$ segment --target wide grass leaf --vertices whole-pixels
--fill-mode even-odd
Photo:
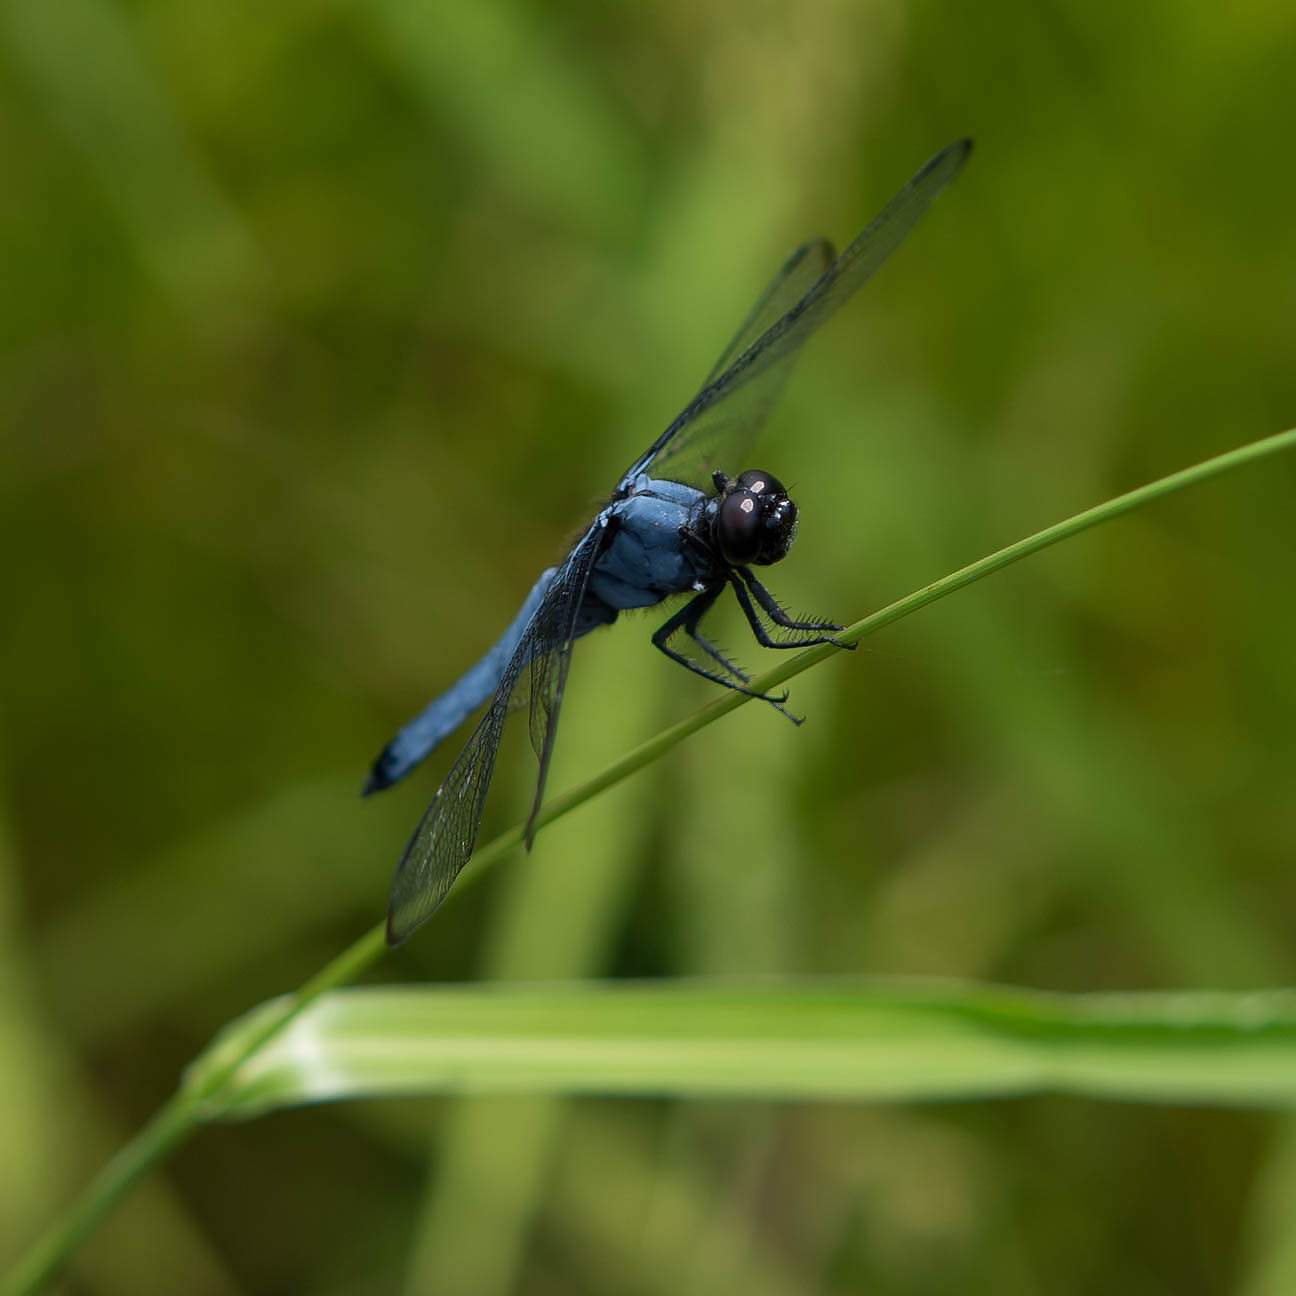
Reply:
[[[954,1100],[1051,1092],[1134,1101],[1279,1107],[1296,1101],[1296,991],[1064,995],[953,981],[809,980],[740,982],[500,984],[470,987],[363,987],[326,992],[223,1081],[217,1080],[249,1031],[264,1030],[268,1015],[284,1013],[288,1001],[273,1001],[232,1024],[188,1072],[185,1088],[203,1094],[205,1117],[251,1116],[280,1107],[346,1099],[463,1093],[554,1093],[790,1100]]]

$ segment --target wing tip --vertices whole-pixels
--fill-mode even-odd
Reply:
[[[389,909],[386,920],[385,929],[385,941],[388,948],[393,949],[402,944],[411,932],[407,930],[402,931],[397,929],[396,915],[394,911]]]
[[[948,183],[959,173],[973,150],[974,142],[971,137],[962,137],[950,143],[930,158],[920,169],[914,178],[914,183],[924,180],[933,173],[939,171],[943,173],[943,182]]]

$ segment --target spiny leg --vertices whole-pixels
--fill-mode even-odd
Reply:
[[[738,601],[758,642],[767,647],[781,649],[795,649],[808,647],[823,643],[832,643],[839,647],[853,649],[857,645],[843,643],[829,634],[813,634],[800,638],[778,641],[768,634],[748,595],[749,590],[773,623],[783,629],[807,631],[836,631],[844,628],[836,623],[820,620],[797,620],[788,615],[769,592],[746,567],[736,567],[728,575]]]
[[[744,671],[726,657],[720,649],[701,633],[699,628],[695,626],[691,629],[685,628],[691,639],[709,656],[744,685],[750,683],[750,675]]]
[[[690,638],[710,656],[745,685],[750,683],[751,676],[731,661],[701,633],[696,625],[691,629],[685,627]],[[742,690],[769,702],[774,708],[798,725],[802,724],[805,717],[800,717],[788,711],[774,695],[753,693],[749,690]],[[785,689],[780,696],[785,701],[789,695]]]
[[[749,676],[726,658],[718,649],[697,632],[700,618],[713,606],[724,586],[718,585],[702,591],[658,629],[652,639],[653,644],[667,656],[689,670],[713,682],[736,691],[768,702],[787,715],[780,704],[787,700],[787,692],[777,695],[761,693],[746,686]],[[669,641],[681,628],[707,654],[735,678],[728,678],[700,665],[671,647]],[[801,723],[797,717],[788,715],[794,722]]]

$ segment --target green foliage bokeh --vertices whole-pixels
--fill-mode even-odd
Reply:
[[[892,264],[809,346],[757,458],[796,488],[802,533],[770,584],[789,606],[849,620],[999,545],[1154,476],[1296,422],[1296,184],[1288,130],[1296,19],[1288,5],[814,5],[232,4],[11,0],[0,9],[0,266],[0,527],[6,603],[0,625],[0,1146],[0,1258],[12,1255],[174,1086],[179,1070],[226,1019],[299,981],[378,916],[399,850],[454,749],[384,798],[357,799],[365,766],[394,727],[474,659],[629,460],[684,403],[781,257],[813,233],[844,242],[935,148],[968,133],[978,152]],[[384,979],[862,972],[951,975],[1055,989],[1236,988],[1296,982],[1294,466],[1281,460],[1159,504],[945,601],[793,684],[803,728],[750,706],[556,828],[457,900],[380,971]],[[1290,1125],[1273,1116],[1129,1108],[1071,1100],[887,1108],[491,1100],[310,1110],[203,1135],[104,1227],[77,1262],[90,1290],[518,1291],[1023,1292],[1290,1290],[1296,1174]],[[697,704],[707,691],[655,653],[643,615],[579,644],[550,789],[558,791]],[[514,823],[535,771],[519,724],[502,754],[483,834]],[[762,658],[733,617],[720,638],[752,666]]]

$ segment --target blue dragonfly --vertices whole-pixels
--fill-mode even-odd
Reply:
[[[716,684],[762,699],[782,712],[787,695],[753,691],[750,677],[702,633],[699,623],[726,590],[731,590],[760,645],[794,649],[832,641],[840,626],[830,621],[791,618],[751,570],[776,563],[790,551],[798,509],[774,475],[750,468],[731,478],[725,472],[743,461],[809,336],[869,279],[908,235],[934,199],[959,173],[973,146],[964,138],[930,159],[837,258],[826,239],[811,240],[794,252],[771,281],[693,399],[623,474],[612,493],[563,561],[541,573],[510,626],[478,662],[396,734],[374,761],[364,788],[366,794],[388,787],[405,775],[489,699],[488,707],[421,818],[398,865],[389,894],[387,942],[398,945],[435,912],[472,854],[506,716],[515,704],[529,700],[530,739],[540,765],[525,835],[528,850],[532,844],[575,640],[615,620],[621,611],[652,606],[675,594],[693,596],[654,633],[652,641],[666,656]]]

